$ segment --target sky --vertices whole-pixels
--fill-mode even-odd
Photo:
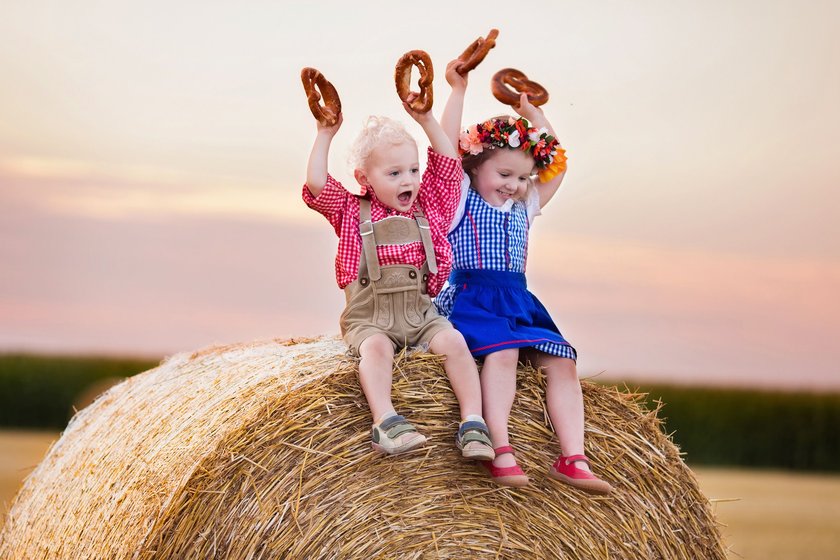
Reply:
[[[163,356],[210,345],[335,333],[344,298],[334,279],[335,234],[324,219],[301,203],[300,193],[315,127],[298,77],[302,67],[315,66],[335,85],[342,100],[345,121],[330,150],[330,171],[350,188],[356,187],[346,160],[348,146],[369,114],[386,115],[403,121],[425,151],[423,132],[403,111],[393,85],[393,66],[405,51],[423,48],[436,67],[434,114],[439,117],[448,92],[442,69],[474,39],[498,27],[497,46],[470,76],[465,125],[507,111],[489,92],[489,78],[501,67],[516,67],[546,87],[552,96],[544,108],[570,158],[563,186],[531,230],[528,283],[579,351],[581,376],[621,380],[840,390],[840,194],[840,107],[840,41],[836,29],[840,8],[835,2],[739,1],[545,2],[530,8],[508,2],[342,3],[102,1],[5,0],[0,8],[0,352],[93,353]]]

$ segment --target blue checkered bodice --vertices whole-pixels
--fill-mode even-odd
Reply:
[[[465,211],[461,221],[453,231],[447,235],[453,250],[453,270],[476,269],[483,269],[518,272],[524,273],[526,264],[529,222],[525,205],[520,201],[515,202],[509,212],[500,211],[486,203],[476,191],[467,188]]]

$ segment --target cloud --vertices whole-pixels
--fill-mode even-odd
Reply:
[[[97,163],[66,159],[23,157],[11,158],[0,158],[0,200],[11,201],[57,214],[102,219],[125,219],[186,216],[248,217],[254,219],[307,221],[309,211],[300,203],[299,186],[288,188],[273,183],[259,182],[247,178],[200,175],[179,169]]]

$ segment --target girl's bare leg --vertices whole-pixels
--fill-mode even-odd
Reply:
[[[534,350],[528,354],[534,366],[542,369],[547,377],[547,384],[546,395],[548,411],[564,456],[584,454],[584,412],[582,391],[575,364],[571,359],[558,357]],[[583,470],[590,470],[588,465],[582,461],[577,461],[574,466]]]
[[[515,348],[503,350],[490,354],[485,357],[481,373],[481,390],[483,398],[484,416],[490,431],[492,443],[494,448],[510,445],[508,431],[508,421],[516,390],[516,378],[519,355],[519,350]],[[499,467],[513,466],[517,462],[512,454],[507,453],[497,456],[493,464]]]

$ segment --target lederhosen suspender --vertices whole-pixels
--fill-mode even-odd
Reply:
[[[426,258],[426,265],[430,273],[435,274],[438,270],[428,221],[420,210],[414,213],[414,220],[398,216],[383,219],[373,223],[371,217],[371,203],[369,199],[360,198],[360,222],[359,226],[362,243],[362,252],[360,256],[359,271],[359,280],[362,286],[366,286],[369,280],[376,281],[382,278],[376,248],[377,244],[384,245],[400,245],[418,241],[422,242]]]

